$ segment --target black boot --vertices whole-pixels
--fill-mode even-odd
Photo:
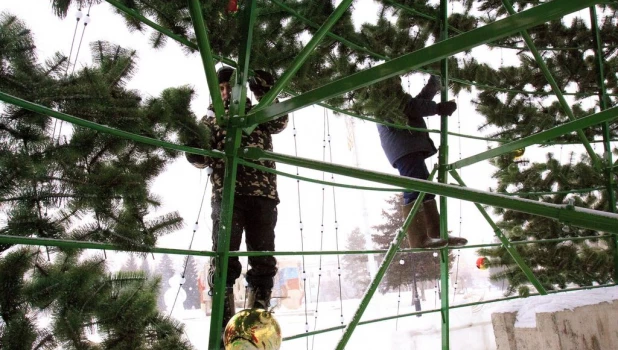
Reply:
[[[411,248],[423,248],[436,249],[445,247],[447,245],[447,241],[439,238],[428,237],[427,232],[425,216],[423,212],[423,206],[421,206],[417,212],[407,230],[407,235]],[[414,203],[415,202],[403,206],[403,212],[404,220],[410,213]]]
[[[230,319],[234,316],[235,312],[235,308],[234,297],[233,287],[226,287],[224,299],[223,319],[222,324],[222,331],[224,331],[226,326]]]
[[[426,222],[427,231],[427,235],[432,238],[440,238],[440,215],[437,208],[437,204],[434,198],[423,202],[424,214]],[[452,247],[463,246],[467,244],[467,239],[460,237],[450,236],[449,234],[448,239],[448,245]]]
[[[270,305],[271,293],[271,289],[261,288],[250,288],[248,289],[247,302],[248,307],[253,308],[257,308],[267,310],[269,310]]]

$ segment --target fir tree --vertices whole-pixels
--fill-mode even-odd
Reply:
[[[142,262],[139,268],[139,270],[148,276],[152,275],[151,271],[150,270],[150,266],[148,262],[148,257],[144,257],[142,260]]]
[[[531,162],[509,154],[494,158],[491,163],[497,168],[493,176],[498,179],[497,192],[518,194],[522,198],[548,203],[588,208],[603,211],[609,211],[609,193],[602,188],[608,184],[607,174],[596,170],[589,155],[581,145],[576,151],[558,155],[557,147],[547,154],[545,162]],[[510,92],[503,93],[488,89],[478,94],[477,109],[487,119],[482,128],[491,127],[498,132],[492,134],[508,140],[524,137],[569,122],[568,111],[544,91],[552,91],[539,66],[528,54],[521,54],[519,64],[495,69],[484,66],[465,72],[478,81],[514,90],[529,90],[533,93]],[[595,57],[596,43],[589,20],[578,15],[569,22],[557,20],[528,30],[537,47],[557,48],[543,53],[543,58],[561,90],[577,93],[565,100],[576,119],[594,113],[601,107],[599,95],[598,70]],[[611,283],[613,279],[612,255],[609,242],[603,238],[555,243],[538,243],[515,246],[518,251],[545,289],[549,290],[566,288],[570,285],[584,286]],[[505,209],[495,209],[502,218],[498,225],[511,241],[533,241],[542,239],[597,236],[603,233],[572,227],[567,223]],[[602,59],[606,74],[604,78],[608,94],[616,94],[618,90],[614,67],[618,65],[617,32],[614,24],[616,5],[612,4],[599,13],[599,28],[601,37]],[[517,291],[524,296],[529,293],[528,280],[503,247],[489,249],[480,249],[479,255],[490,257],[489,266],[499,267],[492,274],[492,280],[509,279],[508,295]],[[599,125],[583,130],[586,139],[590,141],[603,139],[602,129]],[[514,36],[497,43],[506,47],[526,47],[520,36]],[[582,142],[574,132],[560,137],[555,142]],[[609,138],[613,139],[617,136],[616,123],[610,123],[608,129]],[[611,106],[618,102],[615,96],[607,96],[606,102]],[[603,154],[596,154],[604,168],[612,165],[605,163]],[[514,7],[519,10],[527,6],[523,1]],[[496,9],[496,5],[486,1],[484,6]],[[595,153],[603,152],[597,147]],[[613,170],[610,176],[615,177]]]
[[[134,254],[129,254],[129,258],[126,260],[121,269],[121,271],[129,272],[132,271],[138,271],[137,263],[135,258]]]
[[[389,267],[383,280],[381,286],[381,290],[385,290],[397,288],[401,285],[411,285],[416,275],[417,282],[424,281],[433,280],[440,275],[440,268],[438,259],[434,258],[432,252],[421,252],[417,253],[398,253],[393,262]],[[401,213],[401,208],[404,203],[402,194],[395,194],[387,199],[386,202],[389,206],[387,210],[382,209],[382,215],[385,223],[372,227],[380,233],[372,235],[372,239],[378,249],[388,249],[398,231],[402,227],[405,220]],[[409,249],[409,243],[404,236],[400,248],[405,249]],[[452,263],[454,256],[450,252],[448,260]],[[401,260],[405,261],[404,264],[397,263]]]
[[[156,275],[160,276],[161,280],[157,302],[158,309],[162,312],[167,312],[167,307],[164,296],[167,291],[170,288],[169,281],[174,275],[175,273],[172,260],[170,258],[166,253],[161,258],[156,270]],[[168,306],[171,307],[171,305]]]
[[[159,279],[148,279],[142,273],[134,272],[111,274],[106,270],[105,259],[97,255],[80,260],[78,250],[55,254],[55,259],[49,262],[40,258],[33,248],[13,250],[0,259],[0,279],[3,283],[2,299],[0,309],[4,325],[0,331],[0,344],[3,348],[12,349],[32,348],[95,349],[145,348],[154,349],[171,345],[179,349],[191,349],[190,345],[183,338],[183,326],[163,316],[157,311],[155,295],[159,285]],[[52,322],[48,328],[39,328],[29,313],[45,312],[52,316]],[[95,329],[103,340],[100,347],[87,339],[88,333]]]
[[[10,105],[3,105],[0,127],[0,198],[6,225],[0,229],[1,235],[94,241],[115,244],[122,248],[147,250],[155,246],[157,238],[182,227],[182,220],[176,212],[145,219],[150,210],[161,203],[149,190],[149,184],[178,153],[124,140],[82,127],[67,127],[59,138],[59,125],[49,117]],[[6,244],[0,246],[1,260],[0,279],[7,281],[0,290],[2,326],[0,330],[0,342],[3,348],[43,348],[60,347],[68,349],[94,348],[84,335],[95,326],[103,338],[104,348],[189,348],[182,336],[182,327],[156,312],[156,293],[160,282],[135,272],[110,275],[102,258],[82,256],[81,250],[47,248],[53,262],[40,261],[38,250],[16,248]],[[0,90],[10,94],[80,118],[150,137],[171,141],[191,135],[185,131],[197,123],[189,108],[193,91],[186,87],[167,89],[159,97],[143,100],[138,92],[124,88],[136,66],[136,52],[105,42],[92,43],[93,65],[66,76],[67,57],[59,53],[43,63],[38,63],[32,34],[19,19],[3,12],[0,16]],[[39,328],[36,321],[41,314],[53,315],[53,322],[47,329]]]
[[[371,281],[369,273],[367,270],[368,256],[366,255],[344,255],[342,258],[342,268],[344,272],[343,276],[345,288],[344,289],[350,293],[349,297],[354,298],[358,298],[362,296],[364,291]],[[366,241],[364,236],[361,232],[359,228],[355,228],[349,235],[346,245],[346,250],[364,250],[366,246]]]
[[[188,310],[193,309],[200,309],[200,299],[197,279],[198,271],[196,261],[191,255],[186,258],[186,267],[184,273],[185,281],[182,286],[186,294],[186,298],[183,304],[184,309]]]

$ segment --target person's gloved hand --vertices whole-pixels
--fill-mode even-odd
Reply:
[[[249,78],[249,84],[250,90],[255,94],[256,98],[260,98],[266,94],[270,90],[274,84],[274,80],[273,76],[269,73],[265,71],[261,70],[255,70],[255,75]]]
[[[446,115],[447,116],[451,116],[453,112],[457,109],[457,105],[453,100],[445,102],[441,102],[437,104],[437,114],[442,116]]]

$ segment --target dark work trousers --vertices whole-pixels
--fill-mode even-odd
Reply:
[[[274,231],[277,220],[277,201],[269,198],[257,196],[235,196],[232,223],[232,230],[230,240],[230,251],[236,251],[240,249],[243,231],[245,232],[245,240],[248,251],[275,251],[275,235]],[[249,287],[256,289],[262,289],[271,290],[273,286],[273,277],[277,274],[276,259],[272,256],[255,256],[247,258],[249,266],[246,277]],[[220,201],[213,200],[211,217],[213,221],[212,237],[213,241],[213,251],[217,251],[217,246],[220,223],[221,205]],[[241,276],[242,266],[238,257],[229,257],[226,284],[229,287],[233,286],[237,278]],[[212,258],[209,272],[208,281],[210,288],[214,287],[215,258]]]
[[[398,170],[401,176],[409,177],[423,180],[427,180],[429,176],[429,172],[425,163],[425,157],[423,153],[410,153],[396,160],[394,165]],[[404,204],[406,205],[415,201],[418,197],[419,193],[415,191],[413,192],[404,192]],[[427,193],[424,198],[424,202],[435,198],[434,194]]]

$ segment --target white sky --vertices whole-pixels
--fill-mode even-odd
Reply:
[[[138,71],[127,87],[139,90],[143,95],[157,96],[164,88],[185,85],[192,85],[197,92],[192,108],[197,117],[202,117],[209,103],[208,92],[203,68],[199,54],[185,55],[179,44],[170,39],[164,49],[154,50],[149,47],[148,33],[129,33],[120,16],[112,13],[110,4],[103,3],[92,8],[90,15],[91,21],[86,30],[79,55],[78,66],[90,64],[89,43],[96,40],[104,40],[137,50],[139,56]],[[178,210],[185,220],[186,226],[183,230],[159,239],[159,247],[188,249],[207,174],[189,165],[182,157],[154,182],[152,191],[162,197],[164,204],[155,214]],[[70,10],[68,19],[60,20],[53,15],[49,2],[30,0],[2,0],[0,10],[17,15],[33,31],[38,54],[41,61],[58,51],[68,55],[75,26],[75,9]],[[355,120],[355,135],[358,158],[358,165],[354,150],[347,148],[348,130],[343,116],[335,116],[328,112],[333,162],[397,175],[396,170],[391,167],[383,154],[374,123]],[[300,188],[302,219],[304,226],[304,250],[336,249],[332,189],[327,187],[322,201],[322,185],[301,182]],[[292,113],[288,129],[274,137],[275,152],[323,160],[324,109],[316,106]],[[367,233],[371,232],[370,226],[381,222],[380,213],[390,192],[360,191],[336,188],[335,192],[339,242],[339,249],[345,249],[345,236],[357,226]],[[299,209],[296,180],[280,176],[278,180],[281,200],[276,241],[277,250],[300,250]],[[493,232],[472,203],[449,200],[449,227],[455,235],[461,234],[473,244],[492,243]],[[466,134],[478,135],[477,127],[483,123],[483,118],[475,113],[470,94],[462,93],[456,98],[459,108],[450,119],[449,130]],[[462,169],[461,174],[469,187],[484,191],[495,186],[495,180],[491,178],[494,168],[485,161]],[[482,141],[449,137],[450,162],[487,150],[489,143]],[[210,250],[210,185],[199,221],[200,227],[193,243],[192,249]],[[476,58],[498,66],[502,57],[507,65],[516,61],[511,52],[478,48],[472,51]],[[463,250],[459,269],[472,269],[479,279],[487,279],[488,271],[476,271],[474,249]],[[356,3],[354,17],[357,22],[369,21],[368,14],[375,16],[377,5],[364,2],[362,6]],[[411,94],[416,95],[428,77],[417,73],[411,77]],[[301,169],[299,175],[330,180],[330,174]],[[530,146],[525,157],[541,160],[549,150],[535,152]],[[336,176],[335,181],[373,186],[368,183]],[[439,129],[439,117],[427,119],[429,129]],[[570,148],[557,146],[552,149],[556,155],[567,155]],[[290,173],[296,173],[295,167],[279,164],[277,169]],[[293,120],[296,126],[298,149],[294,149]],[[75,44],[77,48],[83,27],[80,21]],[[324,223],[324,241],[320,242],[320,224]],[[439,146],[439,135],[432,134],[435,144]],[[430,168],[436,161],[435,157],[427,161]],[[315,258],[307,258],[308,264],[315,263]],[[326,161],[331,161],[327,147]],[[476,347],[467,345],[468,350]]]

